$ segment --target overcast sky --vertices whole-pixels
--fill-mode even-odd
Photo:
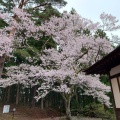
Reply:
[[[64,0],[67,1],[68,5],[67,3],[66,7],[64,7],[61,9],[60,10],[62,13],[64,10],[69,12],[73,7],[77,12],[79,14],[83,17],[90,19],[95,22],[99,22],[99,18],[100,14],[104,12],[108,14],[112,14],[114,16],[119,20],[119,25],[120,23],[120,0]],[[113,33],[117,34],[120,38],[120,30]]]
[[[82,16],[90,19],[94,21],[97,21],[99,19],[99,15],[103,12],[114,15],[115,16],[120,20],[120,0],[64,0],[68,2],[69,3],[65,6],[67,7],[62,8],[60,11],[66,10],[69,11],[73,8]]]

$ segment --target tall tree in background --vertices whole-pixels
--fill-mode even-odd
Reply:
[[[49,18],[52,14],[55,15],[59,15],[59,12],[51,6],[58,6],[56,7],[61,6],[61,7],[67,4],[66,3],[64,0],[51,0],[53,1],[49,0],[50,1],[42,0],[17,0],[19,1],[15,0],[1,0],[0,3],[0,11],[3,13],[9,13],[11,14],[7,14],[5,15],[9,17],[4,18],[3,19],[1,15],[1,18],[9,25],[9,29],[11,26],[11,30],[9,30],[9,35],[6,36],[12,36],[12,34],[16,34],[17,33],[15,33],[17,29],[16,28],[17,26],[11,22],[12,21],[16,22],[16,23],[19,22],[21,16],[17,16],[19,15],[13,11],[13,8],[18,8],[23,10],[20,11],[26,11],[30,13],[29,18],[34,19],[35,22],[36,20],[36,24],[40,25],[42,20],[43,23],[44,20]],[[4,56],[1,55],[0,60],[0,76],[1,76],[4,64],[6,58],[6,54],[2,55]],[[23,37],[27,36],[25,34],[23,35],[24,32],[21,32],[23,31],[25,30],[22,29],[20,33],[20,31],[19,30],[19,34],[16,35],[20,38],[20,35],[25,36]],[[11,20],[10,22],[9,22],[5,20],[9,19]],[[28,24],[33,24],[31,20],[31,23]],[[28,17],[27,15],[26,18]],[[25,24],[25,19],[24,22]],[[15,39],[17,38],[12,38]],[[3,29],[2,31],[4,31]],[[27,23],[27,20],[26,21]]]
[[[13,13],[12,10],[14,7],[18,8],[23,9],[27,12],[31,14],[32,14],[32,18],[34,18],[34,20],[43,21],[41,20],[48,19],[50,16],[55,15],[59,15],[59,13],[57,9],[56,8],[64,7],[67,3],[66,1],[62,0],[1,0],[0,3],[0,11],[2,12]]]
[[[92,64],[96,61],[102,58],[102,56],[101,52],[108,53],[112,50],[111,43],[110,45],[109,41],[104,38],[95,38],[93,34],[99,28],[99,24],[98,23],[94,23],[91,21],[87,19],[81,17],[77,14],[66,14],[65,12],[61,18],[53,17],[51,18],[49,22],[47,22],[41,26],[45,32],[53,38],[56,43],[56,45],[60,45],[58,50],[54,49],[48,49],[44,50],[45,54],[41,56],[42,63],[41,66],[46,69],[44,70],[40,70],[39,74],[43,81],[42,85],[38,89],[38,95],[37,100],[38,100],[42,97],[43,97],[51,91],[55,91],[61,93],[65,103],[66,113],[68,119],[71,119],[70,105],[71,99],[75,94],[75,92],[78,87],[82,89],[86,95],[92,95],[93,97],[97,97],[99,101],[105,104],[109,105],[109,101],[108,103],[109,98],[106,95],[106,91],[107,93],[110,89],[110,88],[102,83],[100,81],[98,76],[86,76],[82,71],[87,67]],[[85,29],[86,31],[90,31],[91,34],[89,34],[85,33]]]
[[[41,11],[45,10],[46,6],[50,6],[61,7],[65,6],[67,2],[63,0],[0,0],[0,9],[3,13],[3,11],[6,12],[10,12],[11,13],[13,8],[16,7],[22,9],[23,8],[27,10],[27,9],[32,8],[30,9],[35,10],[39,9]]]

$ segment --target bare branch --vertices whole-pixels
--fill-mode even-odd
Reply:
[[[25,2],[26,1],[22,0],[19,4],[18,8],[22,9],[23,6]]]
[[[48,40],[46,40],[46,41],[42,47],[41,52],[42,53],[45,46],[47,44],[51,37],[50,36]]]

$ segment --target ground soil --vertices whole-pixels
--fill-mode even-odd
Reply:
[[[10,112],[5,114],[5,112],[3,115],[2,111],[3,113],[3,107],[4,106],[0,105],[0,120],[66,120],[64,114],[61,114],[59,111],[52,108],[43,109],[43,110],[38,107],[31,108],[28,106],[19,106],[11,105],[10,108]],[[83,116],[83,118],[79,116],[80,117],[72,117],[72,120],[101,120],[103,119],[93,118],[84,118]],[[16,112],[14,113],[14,117],[13,115],[13,111],[12,113],[13,108],[16,108]]]
[[[43,120],[41,119],[47,120],[51,119],[52,120],[57,120],[58,117],[60,117],[60,112],[57,110],[51,108],[43,109],[43,110],[38,107],[35,107],[31,108],[27,106],[17,106],[11,105],[10,108],[10,112],[5,114],[2,113],[3,108],[1,105],[0,110],[0,120],[13,120],[11,119],[18,120]],[[13,108],[16,108],[16,112],[14,114],[14,118],[13,115],[13,111],[12,113]],[[54,119],[55,118],[57,119]]]

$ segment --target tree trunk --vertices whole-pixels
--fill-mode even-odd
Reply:
[[[67,120],[72,120],[71,117],[70,104],[70,98],[69,100],[65,102],[66,114]]]
[[[71,115],[70,107],[71,97],[73,97],[69,94],[65,94],[67,95],[62,95],[65,103],[66,115],[67,120],[72,120]]]
[[[49,106],[49,102],[47,97],[46,96],[45,103],[45,108],[48,108]]]
[[[24,106],[26,103],[25,92],[25,87],[24,90],[24,98],[23,96]]]
[[[1,57],[0,58],[0,79],[1,77],[4,65],[5,59],[6,59],[6,55],[5,54]]]
[[[76,87],[75,91],[75,95],[76,101],[78,104],[78,89]]]
[[[29,88],[25,88],[25,104],[29,104]]]
[[[16,100],[16,105],[18,105],[20,96],[20,84],[18,83],[17,87]]]
[[[7,88],[8,87],[4,88],[3,97],[3,103],[6,104],[7,94]]]
[[[8,86],[7,99],[7,103],[10,103],[10,94],[11,86]]]
[[[34,97],[36,96],[36,94],[37,86],[34,86],[34,89],[32,101],[32,107],[36,107],[35,106],[36,101]]]
[[[44,109],[44,98],[41,98],[41,109]]]

